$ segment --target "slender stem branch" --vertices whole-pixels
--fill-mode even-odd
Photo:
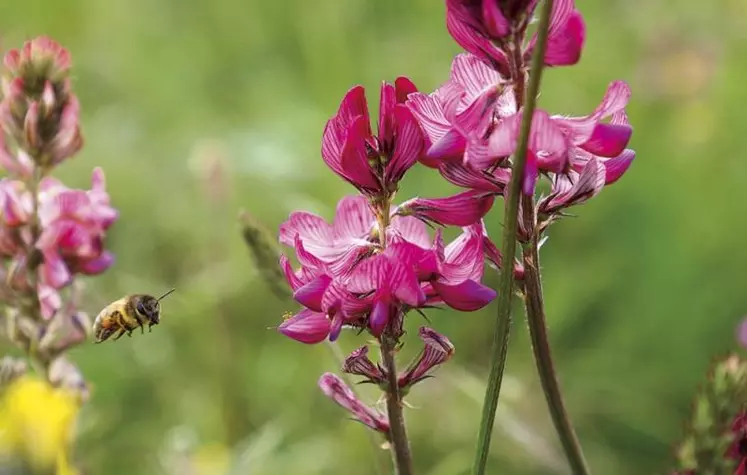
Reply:
[[[536,364],[551,416],[573,474],[578,475],[588,475],[590,471],[587,465],[579,442],[568,414],[565,408],[561,391],[554,367],[546,324],[540,269],[538,242],[540,237],[540,232],[534,232],[532,240],[524,245],[523,254],[523,261],[525,272],[525,304],[529,327]],[[524,225],[529,229],[535,229],[536,217],[533,197],[524,195],[523,212]]]
[[[539,89],[553,0],[546,0],[542,11],[538,28],[538,37],[532,59],[532,67],[528,87],[525,94],[520,134],[514,158],[512,175],[506,200],[502,248],[504,267],[501,273],[498,290],[497,317],[491,353],[490,371],[484,400],[476,454],[473,467],[473,475],[481,475],[485,473],[498,401],[506,362],[511,322],[511,310],[514,280],[513,273],[513,261],[516,255],[516,239],[518,224],[518,211],[528,147],[531,124]],[[519,64],[513,59],[513,81],[524,81],[523,64]],[[516,51],[521,45],[517,40],[511,47]],[[511,57],[521,60],[521,54],[515,54]],[[524,87],[522,82],[519,87]]]
[[[387,373],[386,405],[390,427],[390,441],[392,449],[392,453],[397,475],[410,475],[414,474],[408,437],[406,432],[401,395],[399,388],[395,361],[396,339],[384,334],[381,339],[381,348],[382,360]]]

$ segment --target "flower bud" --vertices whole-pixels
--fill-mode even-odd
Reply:
[[[368,346],[362,346],[350,354],[345,360],[342,369],[346,373],[363,376],[367,379],[364,382],[368,383],[381,384],[385,383],[386,379],[385,370],[379,365],[372,362],[368,357]]]
[[[399,377],[399,385],[401,389],[406,389],[419,382],[430,377],[429,373],[436,367],[446,362],[453,356],[455,349],[453,345],[448,338],[429,328],[425,327],[421,327],[419,331],[419,336],[424,343],[424,348],[417,357],[413,360]]]
[[[27,363],[23,360],[7,356],[0,359],[0,389],[4,388],[23,375],[27,372]]]
[[[339,405],[351,413],[354,418],[369,427],[388,436],[389,430],[389,425],[388,418],[383,414],[359,401],[354,392],[337,376],[331,373],[324,373],[319,380],[319,386],[324,394],[329,397]]]

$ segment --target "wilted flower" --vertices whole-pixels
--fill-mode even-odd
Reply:
[[[331,373],[324,373],[319,380],[319,386],[325,395],[329,397],[342,407],[349,411],[355,419],[361,422],[370,428],[382,433],[388,437],[389,429],[389,424],[387,416],[359,401],[351,389],[337,376]]]
[[[507,73],[509,69],[509,61],[504,46],[510,34],[523,38],[538,0],[446,0],[447,10],[447,29],[458,44],[497,71]],[[551,16],[544,62],[548,66],[558,66],[573,65],[579,61],[585,37],[585,24],[579,11],[575,9],[574,0],[554,0]],[[522,53],[524,61],[528,61],[532,54],[537,38],[536,33],[524,47]]]
[[[425,327],[421,327],[419,331],[419,335],[424,344],[424,348],[417,357],[413,360],[399,377],[398,382],[400,388],[407,389],[413,385],[429,377],[430,373],[433,369],[449,360],[453,355],[455,350],[448,338],[429,328]]]
[[[398,183],[408,169],[416,162],[423,150],[423,137],[420,127],[408,108],[403,104],[408,94],[417,90],[408,78],[400,77],[394,85],[382,83],[379,117],[378,135],[374,136],[372,132],[364,88],[360,86],[353,87],[344,97],[336,115],[329,120],[324,131],[322,145],[322,155],[324,160],[332,170],[357,188],[363,193],[370,196],[388,196],[396,192]]]

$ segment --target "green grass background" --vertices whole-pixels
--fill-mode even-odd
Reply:
[[[163,323],[150,334],[105,345],[83,345],[72,353],[93,385],[93,398],[81,417],[77,457],[89,475],[188,474],[187,467],[219,462],[229,448],[234,474],[376,474],[376,457],[365,430],[322,396],[315,383],[322,372],[338,368],[327,347],[299,345],[269,329],[295,306],[270,295],[242,242],[236,218],[245,207],[274,231],[292,209],[308,209],[331,217],[337,199],[353,190],[325,168],[319,153],[322,128],[349,86],[365,84],[375,112],[380,81],[408,74],[422,90],[431,91],[447,78],[451,59],[460,50],[445,31],[443,2],[431,0],[190,0],[26,0],[0,4],[0,33],[4,50],[38,34],[49,34],[71,49],[74,61],[74,86],[82,101],[86,149],[58,171],[70,186],[87,187],[92,166],[105,168],[112,200],[122,212],[107,241],[119,260],[104,277],[88,280],[85,309],[92,313],[124,293],[179,290],[164,303]],[[740,0],[577,1],[587,21],[587,44],[578,66],[547,71],[540,105],[554,113],[585,114],[596,106],[610,80],[625,79],[634,90],[629,110],[637,159],[625,178],[552,229],[542,253],[551,341],[568,405],[592,468],[601,475],[666,473],[694,391],[713,357],[735,347],[734,326],[747,312],[746,271],[747,87],[747,4]],[[407,414],[417,473],[425,475],[468,474],[477,431],[495,312],[492,306],[478,313],[432,312],[432,326],[452,338],[457,356],[432,379],[413,390]],[[522,313],[518,306],[489,474],[567,474],[535,374]],[[442,196],[455,190],[430,169],[416,168],[407,175],[401,196]],[[416,352],[419,317],[411,317],[405,357]],[[340,342],[345,352],[363,343],[363,337],[345,333]],[[487,218],[492,236],[500,236],[500,212]],[[366,401],[373,403],[378,395],[365,389]],[[222,475],[215,467],[198,473]]]

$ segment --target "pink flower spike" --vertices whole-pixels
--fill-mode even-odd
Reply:
[[[427,327],[421,327],[419,331],[419,336],[424,343],[424,348],[420,353],[408,366],[398,378],[398,383],[401,389],[408,389],[413,385],[430,377],[430,372],[438,366],[446,362],[453,356],[455,349],[452,343],[443,335]]]
[[[382,433],[388,437],[389,429],[389,423],[387,417],[378,411],[369,407],[358,400],[353,391],[337,376],[331,373],[324,373],[319,380],[319,386],[323,393],[349,412],[351,413],[354,418],[370,428]]]
[[[494,195],[470,190],[449,197],[432,199],[416,198],[406,201],[398,207],[397,214],[414,216],[420,219],[442,225],[469,226],[482,218],[492,207],[494,200]]]
[[[342,368],[342,372],[362,376],[366,378],[365,382],[369,383],[380,384],[386,381],[386,376],[385,371],[380,365],[372,363],[368,356],[369,347],[364,345],[351,353],[345,360]]]
[[[306,309],[284,321],[278,328],[279,332],[297,341],[307,344],[314,344],[325,340],[328,336],[330,332],[330,321],[325,314]]]

